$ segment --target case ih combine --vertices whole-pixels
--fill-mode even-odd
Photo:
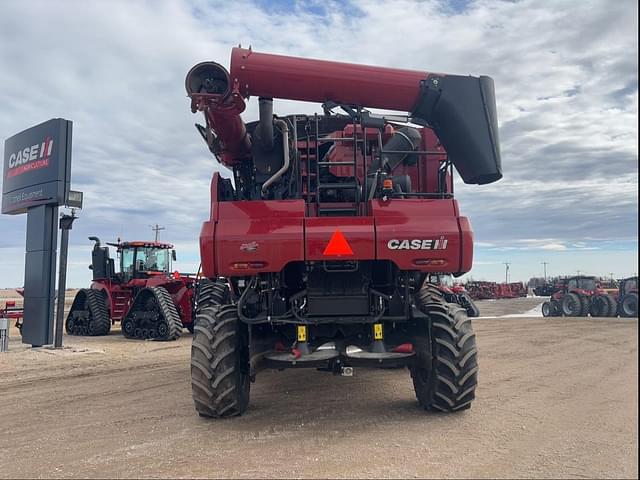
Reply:
[[[98,237],[88,237],[95,242],[92,253],[93,282],[91,288],[78,291],[66,320],[65,327],[68,334],[96,336],[107,335],[113,323],[120,321],[123,335],[128,338],[166,340],[174,340],[180,336],[184,326],[193,330],[195,278],[171,272],[171,260],[176,258],[172,245],[167,243],[138,241],[106,244],[116,247],[120,262],[118,273],[115,269],[114,260],[110,258],[108,246],[102,246]]]
[[[236,47],[232,52],[230,71],[213,61],[194,65],[185,79],[192,112],[202,111],[206,124],[196,126],[216,158],[233,172],[233,180],[212,175],[210,217],[203,225],[200,238],[202,273],[216,283],[210,294],[200,297],[192,346],[191,368],[193,400],[200,416],[223,417],[243,414],[249,403],[250,384],[260,368],[314,368],[349,376],[354,366],[408,366],[419,403],[426,409],[450,412],[468,408],[474,398],[478,369],[475,337],[465,309],[447,300],[438,286],[425,281],[429,274],[462,274],[472,268],[473,240],[469,221],[461,215],[453,193],[453,166],[468,184],[488,184],[502,178],[493,82],[489,77],[460,76],[366,66],[264,54]],[[324,115],[273,116],[273,98],[323,103]],[[250,95],[259,98],[259,121],[245,124],[240,116]],[[365,107],[405,112],[402,116],[375,116]]]

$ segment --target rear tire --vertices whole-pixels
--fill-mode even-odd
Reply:
[[[582,316],[583,306],[582,300],[578,294],[573,293],[569,293],[563,297],[561,301],[561,311],[564,316],[568,316],[575,317]]]
[[[470,319],[465,310],[456,304],[445,302],[441,293],[431,285],[425,285],[418,294],[418,307],[430,317],[430,336],[420,336],[414,341],[417,357],[415,366],[410,369],[416,395],[419,403],[425,410],[451,412],[469,409],[475,397],[478,367],[476,342]]]
[[[590,313],[592,317],[605,317],[609,316],[610,310],[610,303],[607,295],[596,295],[591,298]]]
[[[196,301],[196,309],[200,310],[209,306],[218,305],[229,303],[229,288],[226,282],[220,279],[213,280],[206,278],[200,280],[198,287],[198,293]]]
[[[542,304],[542,313],[543,317],[549,317],[554,316],[553,307],[552,303],[549,301],[547,301]]]
[[[236,305],[223,305],[206,307],[199,312],[196,318],[191,353],[191,372],[192,394],[196,410],[200,416],[218,418],[242,415],[248,407],[250,394],[249,359],[247,327],[238,318]]]
[[[617,317],[618,313],[618,304],[616,300],[613,296],[609,295],[606,295],[606,298],[609,303],[609,317]]]
[[[629,293],[623,297],[620,306],[620,310],[621,316],[629,318],[630,317],[638,317],[638,293]]]

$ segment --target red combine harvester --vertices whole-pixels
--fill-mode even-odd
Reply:
[[[544,317],[555,316],[586,316],[590,314],[593,317],[600,317],[617,316],[617,310],[616,300],[610,295],[600,288],[597,278],[593,276],[576,276],[563,279],[555,286],[555,290],[549,301],[543,303],[542,308],[542,312]]]
[[[202,111],[206,124],[196,126],[215,157],[233,172],[233,182],[215,173],[211,183],[211,214],[201,229],[200,244],[203,275],[215,282],[216,291],[207,297],[200,296],[191,353],[192,391],[196,409],[201,416],[223,417],[243,414],[249,403],[250,384],[260,368],[312,368],[350,376],[354,366],[409,367],[418,401],[425,409],[451,412],[468,408],[474,398],[478,371],[475,335],[464,307],[447,301],[439,288],[425,280],[429,274],[462,274],[471,270],[473,250],[472,230],[453,196],[453,167],[468,184],[488,184],[502,178],[493,82],[489,77],[456,76],[263,54],[236,47],[232,52],[230,72],[214,61],[194,65],[185,79],[192,112]],[[273,98],[322,103],[324,115],[273,116]],[[245,125],[240,115],[249,96],[259,97],[259,120]],[[404,115],[375,116],[365,108],[403,111]]]
[[[180,336],[184,326],[193,331],[194,300],[196,285],[196,277],[171,272],[171,261],[176,259],[172,244],[142,241],[107,243],[117,249],[121,271],[115,272],[114,260],[110,258],[108,246],[102,246],[98,237],[88,237],[95,242],[92,253],[93,282],[90,289],[82,289],[77,293],[64,325],[68,334],[96,336],[107,335],[113,323],[120,321],[123,335],[127,338],[165,340],[174,340]]]

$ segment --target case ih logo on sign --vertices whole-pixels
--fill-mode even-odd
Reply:
[[[48,137],[40,144],[36,144],[13,153],[9,157],[8,170],[6,176],[10,178],[21,174],[28,171],[46,167],[49,165],[49,159],[51,155],[54,143],[52,137]]]
[[[69,190],[72,122],[62,119],[53,119],[30,128],[7,139],[4,145],[4,164],[2,194],[2,213],[23,213],[30,207],[46,204],[64,204]]]

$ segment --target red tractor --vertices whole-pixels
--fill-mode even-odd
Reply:
[[[488,77],[447,75],[263,54],[248,49],[234,48],[229,71],[216,62],[195,64],[185,79],[192,112],[202,111],[206,125],[196,125],[214,156],[233,172],[233,181],[215,173],[212,180],[210,217],[202,226],[200,241],[202,274],[214,283],[209,293],[199,297],[191,357],[191,382],[196,411],[204,417],[224,417],[242,414],[248,408],[251,383],[260,369],[312,368],[352,376],[354,367],[409,367],[418,403],[426,409],[450,412],[468,409],[475,396],[478,369],[475,337],[465,307],[449,301],[427,275],[462,275],[472,267],[473,238],[469,220],[461,214],[453,193],[453,167],[468,184],[489,184],[502,178],[493,81]],[[324,115],[273,115],[273,98],[322,103]],[[259,120],[245,124],[240,115],[249,96],[259,97]],[[374,115],[367,108],[409,112],[403,115]]]
[[[617,312],[617,307],[615,299],[600,288],[598,281],[594,276],[576,276],[563,279],[556,285],[555,290],[549,301],[543,303],[542,308],[542,312],[544,317],[555,316],[586,316],[590,314],[593,317],[600,317],[615,316]]]
[[[618,304],[618,314],[622,317],[638,317],[638,277],[636,276],[620,280],[619,279],[618,286],[617,302]]]
[[[92,253],[93,283],[89,289],[82,289],[77,293],[65,323],[66,332],[71,335],[99,336],[108,334],[113,323],[120,321],[123,335],[128,338],[164,340],[174,340],[180,336],[184,326],[193,331],[195,277],[171,272],[171,261],[176,259],[172,244],[143,241],[106,243],[116,248],[119,259],[119,272],[115,271],[114,260],[110,258],[108,246],[102,246],[98,237],[88,237],[95,242]]]

